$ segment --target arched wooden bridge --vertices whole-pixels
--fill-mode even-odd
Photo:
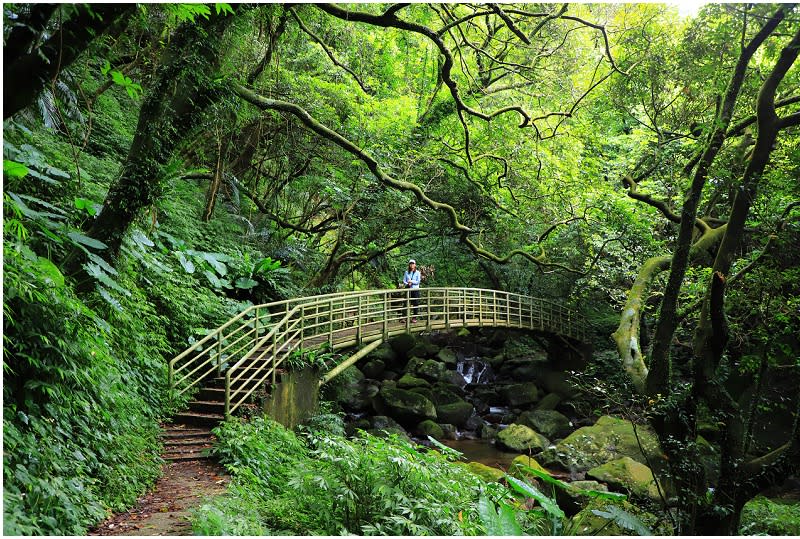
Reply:
[[[398,334],[466,327],[495,327],[518,328],[548,333],[574,341],[584,342],[584,324],[575,313],[556,303],[546,300],[502,291],[468,288],[421,288],[415,316],[409,290],[380,290],[348,292],[300,298],[250,307],[169,361],[169,386],[180,394],[201,388],[194,406],[211,416],[228,417],[266,383],[275,383],[278,370],[299,354],[327,346],[334,350],[369,344],[346,361],[348,366],[389,338]],[[340,366],[325,375],[322,380],[328,381],[341,370]]]

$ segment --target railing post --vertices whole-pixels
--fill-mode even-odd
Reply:
[[[230,417],[230,371],[227,371],[225,379],[226,379],[225,388],[225,396],[224,415],[226,419]]]
[[[222,332],[220,332],[218,336],[217,347],[217,376],[221,375],[222,352]]]
[[[360,294],[357,298],[357,308],[356,331],[356,341],[359,346],[362,342],[362,297]]]
[[[333,298],[331,298],[329,302],[328,316],[329,320],[329,326],[328,341],[332,348],[333,341],[332,343],[333,327]]]
[[[391,292],[383,292],[383,336],[384,340],[388,340],[388,324],[389,314],[390,296]]]

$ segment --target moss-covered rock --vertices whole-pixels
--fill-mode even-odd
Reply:
[[[634,496],[641,498],[649,498],[653,500],[660,500],[658,488],[651,470],[646,466],[626,456],[606,463],[591,469],[587,472],[587,476],[607,484],[614,490],[626,490]]]
[[[375,359],[367,362],[362,366],[361,370],[365,377],[372,379],[381,379],[383,374],[385,370],[385,364],[383,360]]]
[[[367,357],[371,360],[378,360],[383,361],[384,365],[392,365],[396,363],[397,359],[397,352],[388,343],[384,343],[370,353]]]
[[[440,421],[453,424],[459,427],[463,427],[474,413],[474,409],[471,403],[464,401],[461,401],[448,404],[437,405],[436,410],[437,416]]]
[[[557,406],[561,403],[562,399],[558,394],[554,393],[548,393],[537,403],[536,408],[538,410],[555,410]]]
[[[344,381],[337,385],[335,395],[333,395],[333,399],[340,403],[344,409],[350,412],[359,412],[365,410],[369,407],[370,403],[369,397],[364,392],[364,385],[362,382],[365,378],[363,373],[353,365],[342,373],[341,377]]]
[[[507,386],[501,391],[506,401],[511,407],[521,406],[534,403],[539,400],[539,390],[534,383],[526,382],[528,383],[513,384]]]
[[[446,423],[439,423],[439,425],[443,431],[443,438],[446,440],[458,440],[458,434],[456,426],[452,424]]]
[[[458,361],[457,356],[455,352],[447,348],[443,348],[438,351],[435,357],[439,361],[447,365],[451,365],[455,366]]]
[[[431,389],[432,395],[431,400],[436,405],[456,403],[464,400],[462,397],[463,393],[459,392],[457,386],[443,383],[435,383]]]
[[[449,380],[450,379],[449,372],[444,364],[431,359],[425,361],[415,369],[415,373],[420,377],[433,382]]]
[[[387,414],[405,424],[417,424],[425,419],[437,419],[436,411],[433,403],[425,397],[419,394],[404,389],[383,387],[379,394],[380,397]]]
[[[570,420],[562,414],[554,410],[536,410],[521,413],[516,422],[525,425],[540,433],[549,439],[562,438],[571,432],[572,428]]]
[[[629,527],[623,527],[611,519],[600,516],[609,512],[610,503],[606,500],[591,499],[582,510],[572,517],[569,527],[571,535],[598,535],[611,536],[634,535],[663,536],[674,536],[674,531],[668,524],[669,520],[661,518],[646,512],[627,501],[615,502],[613,505],[629,514],[627,518]],[[637,531],[629,528],[633,525],[641,526],[644,528]]]
[[[578,513],[592,501],[592,497],[586,494],[585,491],[608,492],[607,486],[596,481],[589,480],[577,481],[569,483],[570,489],[559,488],[555,490],[557,504],[564,511],[567,516],[571,516]]]
[[[497,443],[503,447],[519,452],[524,452],[531,451],[535,453],[540,452],[548,446],[549,442],[545,437],[526,426],[517,424],[512,424],[500,431],[497,436]]]
[[[417,343],[416,337],[409,333],[404,333],[393,338],[388,342],[392,349],[399,357],[409,357],[408,353]]]
[[[438,440],[444,439],[444,430],[435,422],[428,419],[420,422],[414,430],[415,434],[424,437],[430,436]]]
[[[457,463],[464,467],[472,473],[488,483],[500,481],[506,474],[499,468],[493,467],[477,462],[470,462],[466,463]]]
[[[439,346],[425,340],[420,340],[408,353],[409,355],[424,358],[434,358],[440,350]]]
[[[525,466],[544,473],[549,473],[536,459],[527,454],[523,454],[514,458],[509,468],[508,475],[523,479],[532,476],[528,473],[522,468]]]
[[[647,426],[637,425],[635,435],[633,424],[629,421],[609,416],[603,416],[592,426],[579,428],[561,441],[553,448],[547,450],[540,456],[540,460],[545,466],[577,471],[584,471],[619,458],[626,456],[646,465],[648,460],[652,463],[663,465],[664,461],[656,435]],[[640,440],[646,455],[639,448]]]
[[[418,378],[406,372],[397,382],[397,387],[404,389],[410,389],[418,387],[429,387],[432,385],[428,381],[421,378]]]

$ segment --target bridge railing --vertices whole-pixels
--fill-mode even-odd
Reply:
[[[308,298],[297,298],[269,303],[250,306],[221,326],[209,332],[206,336],[194,343],[169,362],[169,383],[180,395],[191,390],[209,377],[220,375],[223,370],[237,361],[250,351],[260,335],[265,334],[276,320],[280,320],[296,305],[308,300]],[[313,298],[324,298],[330,296],[340,296],[339,292]]]
[[[226,415],[231,414],[267,381],[275,382],[277,372],[293,354],[314,349],[326,344],[333,350],[376,340],[384,340],[395,334],[462,327],[509,327],[544,331],[579,340],[583,340],[583,326],[572,312],[560,305],[546,300],[506,292],[480,289],[420,288],[420,298],[412,298],[410,290],[386,290],[342,293],[306,299],[297,303],[256,342],[252,349],[226,371]]]

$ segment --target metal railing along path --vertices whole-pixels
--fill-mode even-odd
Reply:
[[[169,362],[169,385],[182,395],[209,377],[225,375],[225,413],[228,417],[268,380],[275,384],[278,368],[293,354],[318,348],[326,343],[334,350],[388,338],[397,334],[466,327],[502,327],[526,329],[550,333],[584,342],[585,327],[575,313],[556,303],[547,300],[502,291],[468,288],[423,288],[416,303],[417,315],[413,313],[414,305],[409,290],[379,290],[347,292],[300,298],[250,307],[215,330]]]

